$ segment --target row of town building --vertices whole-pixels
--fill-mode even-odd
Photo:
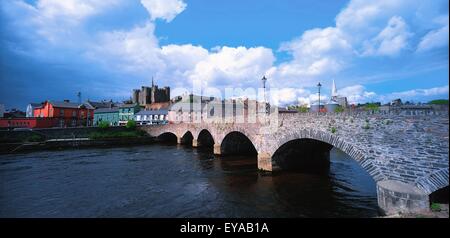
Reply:
[[[48,100],[41,103],[31,103],[26,107],[26,112],[22,112],[18,110],[12,110],[6,113],[3,105],[0,105],[0,128],[47,128],[58,127],[62,128],[69,127],[82,127],[97,126],[102,122],[106,122],[111,126],[117,126],[126,125],[129,120],[136,121],[138,125],[159,124],[163,124],[168,123],[168,108],[170,105],[170,87],[165,87],[160,90],[156,84],[155,86],[152,79],[152,87],[142,87],[142,92],[139,90],[133,90],[133,99],[122,103],[107,101],[96,102],[88,100],[85,102],[72,102],[68,100],[58,101]]]

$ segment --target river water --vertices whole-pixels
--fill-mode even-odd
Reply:
[[[270,176],[257,172],[256,158],[242,157],[232,157],[216,158],[211,151],[189,148],[178,145],[153,144],[145,146],[36,152],[26,154],[0,155],[0,217],[203,217],[373,217],[378,215],[375,183],[367,173],[354,161],[338,149],[332,149],[330,158],[331,162],[329,173],[305,173],[284,171]]]

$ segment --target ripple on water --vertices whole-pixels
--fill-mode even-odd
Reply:
[[[14,166],[16,167],[8,168],[0,168],[0,172],[15,172],[19,171],[28,170],[34,168],[31,166]]]
[[[276,176],[262,176],[258,173],[254,158],[217,158],[210,152],[174,146],[164,146],[152,145],[135,147],[43,152],[8,156],[0,161],[0,175],[2,182],[1,201],[9,201],[0,211],[0,217],[20,216],[25,217],[47,216],[58,217],[194,217],[339,217],[365,217],[376,216],[376,193],[375,186],[353,160],[344,158],[342,154],[332,159],[330,174],[313,175],[297,173],[282,173]]]

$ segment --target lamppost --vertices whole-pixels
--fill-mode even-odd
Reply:
[[[320,99],[320,89],[322,85],[321,86],[320,81],[317,86],[318,88],[318,111],[319,113],[321,108]]]
[[[265,113],[268,114],[268,108],[266,96],[266,85],[267,77],[266,79],[265,74],[262,79],[261,79],[263,83],[264,95],[264,101]]]

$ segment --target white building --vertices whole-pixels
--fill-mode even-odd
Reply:
[[[329,103],[330,105],[333,104],[333,105],[337,104],[344,108],[346,108],[348,105],[347,98],[343,96],[340,96],[337,91],[336,86],[334,79],[333,78],[332,86],[331,99]]]
[[[32,103],[28,104],[28,105],[26,109],[26,117],[31,118],[29,117],[34,117],[34,109],[39,108],[41,108],[43,105],[40,103]]]
[[[168,110],[164,109],[159,109],[161,110],[142,110],[135,114],[136,123],[139,125],[143,125],[162,124],[167,124],[168,122]]]

